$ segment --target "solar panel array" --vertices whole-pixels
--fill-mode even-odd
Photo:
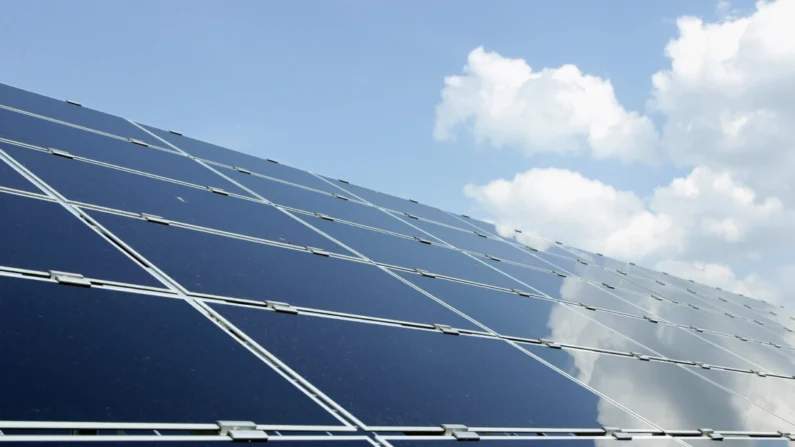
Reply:
[[[490,223],[202,142],[172,130],[163,130],[3,85],[0,95],[0,443],[32,445],[46,441],[81,445],[84,440],[161,445],[163,441],[194,446],[227,441],[279,441],[287,447],[338,446],[444,447],[454,442],[477,441],[491,447],[611,445],[622,442],[650,447],[684,445],[699,447],[718,440],[741,445],[785,443],[794,435],[795,360],[794,311],[554,242],[520,243],[516,237],[502,237]]]

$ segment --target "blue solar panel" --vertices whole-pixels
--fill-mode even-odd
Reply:
[[[578,445],[699,445],[724,437],[727,444],[768,444],[795,438],[790,396],[795,392],[795,311],[525,233],[499,233],[494,223],[447,211],[151,127],[146,131],[123,118],[0,85],[0,332],[0,444],[75,444],[137,441],[139,445],[169,442],[173,445],[262,440],[294,447],[318,445],[408,447],[475,438],[488,447],[534,443]]]
[[[58,203],[0,192],[0,233],[5,236],[0,254],[0,266],[42,271],[46,272],[52,270],[81,274],[86,277],[109,281],[114,281],[156,287],[164,286],[136,263],[69,212]]]
[[[473,337],[445,335],[441,333],[298,315],[288,315],[242,307],[214,304],[213,308],[249,334],[264,347],[306,378],[368,426],[397,427],[401,426],[416,427],[438,426],[444,421],[452,421],[471,426],[494,427],[600,427],[599,422],[644,429],[646,424],[608,403],[502,341]],[[598,406],[604,406],[605,418],[597,420],[601,412]]]
[[[0,382],[5,390],[0,401],[0,420],[128,422],[164,421],[189,423],[216,421],[219,415],[230,420],[243,419],[265,424],[342,425],[336,418],[202,315],[183,300],[61,285],[43,282],[0,277],[2,287],[0,321],[0,356],[4,359],[0,374]],[[230,392],[231,385],[246,392]]]

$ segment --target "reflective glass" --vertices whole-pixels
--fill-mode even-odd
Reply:
[[[789,441],[785,438],[779,439],[750,438],[744,439],[734,439],[728,438],[721,441],[728,447],[786,447]],[[693,447],[714,447],[714,441],[707,438],[688,438],[682,440],[687,444],[691,445]]]
[[[3,441],[3,447],[92,447],[96,445],[127,447],[224,447],[226,442],[232,443],[231,438],[220,437],[216,440],[198,441],[168,439],[168,436],[162,436],[166,439],[156,441],[142,440],[118,437],[112,441],[98,442],[88,437],[81,437],[87,439],[71,441]],[[276,439],[270,438],[271,442],[274,442],[283,447],[374,447],[371,443],[366,440],[337,439],[328,435],[328,439],[312,440]],[[113,436],[119,433],[114,431]],[[124,433],[130,433],[126,429]]]
[[[599,398],[503,341],[478,337],[446,335],[436,331],[428,331],[300,315],[289,315],[238,306],[211,304],[214,309],[368,426],[405,426],[438,427],[441,421],[452,421],[469,426],[498,427],[598,427],[602,423],[624,427],[645,427],[644,423]]]
[[[111,243],[107,241],[58,203],[14,195],[0,192],[0,235],[5,235],[0,252],[0,265],[24,269],[47,271],[52,270],[78,273],[90,278],[156,287],[164,286]]]
[[[714,311],[724,311],[717,304],[700,298],[694,294],[678,288],[663,281],[654,281],[634,276],[632,280],[657,295],[680,303],[691,304],[696,307]]]
[[[398,272],[398,274],[428,292],[502,335],[536,339],[547,339],[560,343],[627,352],[642,352],[648,354],[653,354],[648,350],[591,319],[596,314],[605,314],[600,312],[581,311],[556,302],[530,297],[522,297],[516,294],[439,279],[433,279],[410,273]],[[650,325],[646,320],[635,320]]]
[[[4,84],[0,84],[0,104],[66,122],[99,131],[122,137],[132,137],[146,142],[153,145],[164,146],[164,144],[125,119],[85,107],[81,107],[70,104],[65,101],[52,98],[18,89]]]
[[[463,253],[456,250],[422,243],[418,241],[369,230],[337,222],[331,222],[316,218],[307,221],[325,233],[374,261],[407,268],[418,268],[437,274],[498,286],[510,288],[519,287],[518,283]]]
[[[243,195],[247,193],[190,158],[166,151],[144,147],[128,142],[13,112],[0,108],[0,137],[45,148],[54,148],[66,151],[74,155],[195,184],[202,186],[212,186]],[[12,156],[19,150],[30,150],[4,143],[1,148]]]
[[[460,218],[439,209],[424,204],[412,202],[410,199],[404,199],[351,184],[346,184],[329,179],[350,193],[366,201],[378,206],[402,212],[407,212],[422,218],[469,230],[470,226]]]
[[[81,161],[68,159],[37,151],[21,149],[14,153],[17,160],[68,199],[85,203],[137,213],[148,213],[176,221],[254,237],[284,242],[287,238],[284,230],[302,230],[314,240],[324,242],[330,249],[343,250],[336,245],[309,229],[274,207],[266,204],[213,193],[208,190],[199,189]]]
[[[341,192],[341,190],[310,173],[299,169],[243,153],[234,151],[215,145],[172,133],[148,126],[143,126],[147,129],[190,155],[230,166],[243,168],[264,175],[305,186],[329,192]]]
[[[0,277],[0,355],[3,359],[0,379],[4,392],[0,404],[0,420],[126,422],[212,423],[220,417],[239,420],[252,420],[262,424],[341,425],[334,417],[183,300],[89,288],[72,287],[31,280]],[[246,392],[231,392],[229,386]]]
[[[552,349],[536,345],[522,344],[523,348],[598,391],[661,428],[668,430],[691,430],[695,427],[708,427],[718,431],[742,430],[769,431],[792,431],[793,425],[782,419],[776,417],[749,402],[718,387],[694,374],[695,368],[681,366],[666,362],[642,361],[632,358],[571,349]]]
[[[352,222],[406,235],[427,237],[424,233],[404,223],[400,220],[375,207],[352,200],[344,200],[328,195],[255,176],[241,173],[230,170],[224,170],[224,173],[232,178],[273,203],[310,212],[322,213],[335,218]]]
[[[756,363],[759,367],[752,367],[752,369],[765,371],[776,374],[792,376],[795,376],[795,360],[786,354],[786,349],[766,345],[742,340],[735,337],[730,337],[707,333],[699,333],[698,336],[724,348],[752,362]]]
[[[0,186],[41,194],[44,193],[4,161],[0,160]]]
[[[513,436],[505,436],[498,439],[491,438],[487,439],[482,438],[478,441],[478,447],[683,447],[673,438],[651,439],[616,440],[611,437],[606,437],[599,439],[587,439],[572,437],[568,439],[549,439],[544,436],[528,439],[533,434],[520,434],[521,437]],[[389,439],[388,442],[394,447],[453,447],[457,441],[453,438],[440,437],[437,439],[409,440],[411,439],[401,440]],[[730,440],[726,440],[726,444],[730,444]]]

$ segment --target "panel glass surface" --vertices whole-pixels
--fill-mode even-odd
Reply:
[[[795,376],[795,359],[787,355],[787,349],[742,340],[735,337],[728,337],[704,332],[698,334],[701,338],[705,339],[754,363],[759,366],[751,368],[753,369],[781,375]]]
[[[544,436],[528,439],[529,434],[523,434],[518,438],[514,436],[505,436],[499,439],[492,438],[488,439],[481,438],[478,442],[478,447],[684,447],[672,438],[656,439],[637,439],[620,441],[609,437],[598,439],[585,439],[572,437],[571,439],[548,439]],[[438,437],[440,439],[402,440],[389,439],[388,442],[394,447],[453,447],[457,441],[453,438]],[[726,440],[727,446],[731,441]]]
[[[462,228],[467,230],[472,228],[461,219],[439,209],[420,203],[415,203],[407,199],[404,199],[351,184],[346,184],[336,181],[336,184],[356,196],[375,205],[402,212],[407,212],[423,218],[437,222]],[[330,181],[335,182],[334,180],[329,179]]]
[[[0,382],[4,390],[0,405],[0,420],[131,422],[213,423],[220,417],[236,420],[252,420],[262,424],[341,425],[334,417],[183,300],[87,288],[72,287],[31,280],[0,277],[0,352],[4,366],[0,371]],[[224,384],[232,384],[245,392],[231,392]]]
[[[4,161],[0,159],[0,186],[31,192],[42,194],[43,192],[40,190],[28,180]]]
[[[306,220],[325,233],[374,261],[412,269],[419,268],[433,273],[486,284],[510,288],[519,287],[518,283],[459,251],[435,245],[430,245],[414,240],[365,229],[337,222],[331,222],[315,218]]]
[[[694,294],[678,288],[663,281],[659,282],[633,276],[632,280],[657,295],[680,303],[691,304],[696,307],[714,311],[719,311],[723,312],[718,305],[718,303],[714,303],[701,299]]]
[[[470,426],[499,427],[599,427],[600,423],[629,427],[645,427],[644,423],[599,398],[503,341],[476,337],[446,335],[436,331],[426,331],[326,318],[284,314],[223,304],[211,304],[214,309],[368,426],[392,426],[437,427],[446,420]]]
[[[401,276],[428,292],[502,335],[536,339],[548,339],[559,343],[626,352],[642,352],[648,354],[652,352],[589,318],[598,312],[580,311],[553,301],[529,297],[522,297],[516,294],[439,279],[434,279],[404,272],[396,272]],[[653,324],[643,320],[635,320],[642,324]],[[634,320],[625,316],[624,320]]]
[[[769,413],[745,400],[722,389],[694,374],[685,367],[666,362],[648,362],[626,357],[569,349],[560,350],[522,343],[522,347],[653,423],[660,428],[668,430],[689,429],[696,427],[708,427],[718,431],[744,430],[769,431],[792,431],[793,425]]]
[[[83,440],[65,441],[3,441],[3,446],[8,447],[56,447],[91,447],[95,446],[144,447],[224,447],[228,441],[231,445],[232,439],[219,436],[217,440],[209,441],[173,440],[163,435],[165,439],[157,441],[132,440],[119,437],[109,441],[99,442],[86,436]],[[374,447],[371,443],[366,440],[335,439],[329,435],[328,439],[314,440],[301,440],[281,439],[272,437],[269,441],[283,447]]]
[[[132,143],[9,111],[0,108],[0,137],[15,141],[38,146],[44,149],[53,148],[66,151],[74,155],[195,184],[202,186],[212,186],[243,195],[249,195],[231,183],[187,157],[166,151],[139,146]],[[13,145],[3,144],[2,149],[12,156],[19,150],[30,150]]]
[[[85,107],[76,106],[63,101],[15,88],[4,84],[0,84],[0,104],[51,118],[122,137],[132,137],[162,147],[163,143],[137,127],[125,119]]]
[[[147,129],[185,152],[196,157],[235,167],[240,167],[264,175],[309,187],[329,192],[341,192],[341,190],[308,172],[282,164],[272,162],[250,155],[230,150],[222,147],[183,136],[176,135],[169,132],[148,126],[143,126]]]
[[[325,214],[332,217],[397,233],[413,236],[428,237],[424,233],[406,224],[375,207],[352,200],[343,200],[336,197],[289,185],[279,182],[230,170],[224,170],[224,173],[245,186],[273,203],[306,211]]]
[[[72,160],[37,151],[21,149],[14,153],[16,159],[35,174],[70,200],[132,212],[153,214],[171,220],[254,237],[284,242],[288,239],[283,229],[289,228],[291,234],[303,230],[316,243],[325,243],[327,248],[345,252],[341,248],[304,226],[276,208],[266,204],[213,193],[208,190],[194,188],[77,160]],[[302,240],[293,236],[293,240]]]
[[[24,269],[45,271],[54,270],[81,274],[88,278],[129,283],[155,287],[163,287],[163,285],[114,246],[92,230],[58,203],[14,195],[0,192],[0,235],[5,235],[0,252],[0,265]]]

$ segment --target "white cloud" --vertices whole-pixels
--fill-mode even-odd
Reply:
[[[795,167],[795,126],[790,125],[795,119],[795,89],[791,88],[795,73],[795,26],[795,0],[780,0],[776,2],[759,2],[755,12],[747,17],[735,17],[736,12],[724,4],[723,9],[731,12],[718,23],[706,23],[695,17],[682,17],[677,21],[679,36],[667,45],[665,51],[671,62],[671,68],[654,74],[651,108],[662,113],[666,120],[662,135],[662,145],[674,162],[681,166],[702,165],[717,170],[727,170],[757,191],[778,195],[787,203],[795,203],[795,182],[790,174]]]
[[[434,136],[440,140],[452,139],[461,127],[468,127],[477,142],[488,142],[495,147],[512,146],[531,154],[542,152],[574,153],[587,152],[598,158],[616,157],[623,161],[654,161],[656,157],[655,148],[658,138],[654,125],[647,117],[625,110],[617,101],[610,81],[582,73],[574,64],[534,71],[524,60],[507,58],[495,52],[487,52],[480,46],[470,53],[462,75],[446,76],[441,102],[437,108]]]

